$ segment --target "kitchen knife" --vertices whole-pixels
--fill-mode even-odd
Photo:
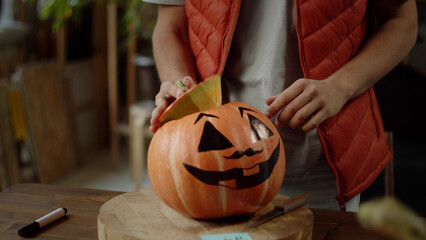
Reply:
[[[310,196],[310,194],[309,193],[306,193],[290,198],[287,200],[282,204],[276,205],[274,209],[264,215],[263,215],[258,218],[251,221],[247,224],[243,230],[244,231],[250,228],[253,228],[261,225],[266,222],[271,220],[276,217],[283,215],[300,207],[301,207],[306,204]]]

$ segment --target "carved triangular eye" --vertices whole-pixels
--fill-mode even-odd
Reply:
[[[222,150],[228,148],[233,147],[232,143],[214,127],[212,123],[206,121],[204,125],[203,131],[200,142],[198,148],[198,152],[208,151],[215,150]]]
[[[254,142],[267,139],[273,135],[273,132],[262,122],[257,118],[252,115],[248,114],[249,119],[252,130],[251,132],[251,136],[252,142]]]

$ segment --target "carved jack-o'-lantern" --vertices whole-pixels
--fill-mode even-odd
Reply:
[[[280,135],[270,120],[258,110],[251,106],[240,102],[233,102],[204,111],[191,114],[183,118],[169,122],[162,126],[153,137],[148,152],[148,169],[150,181],[155,192],[168,206],[185,215],[196,218],[217,218],[252,213],[269,203],[279,190],[284,176],[285,165],[284,148]]]

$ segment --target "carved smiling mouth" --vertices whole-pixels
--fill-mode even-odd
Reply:
[[[253,187],[262,183],[269,178],[278,160],[279,155],[280,151],[280,143],[278,143],[277,147],[276,147],[268,160],[255,165],[249,168],[234,168],[223,172],[217,171],[208,171],[202,170],[190,165],[183,163],[188,172],[192,174],[194,177],[203,182],[210,185],[216,185],[234,189],[241,189]]]

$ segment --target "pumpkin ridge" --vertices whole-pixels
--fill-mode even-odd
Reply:
[[[184,209],[189,215],[193,215],[192,211],[191,211],[187,205],[183,195],[182,194],[181,190],[180,192],[180,188],[182,185],[182,179],[178,177],[177,169],[179,168],[175,167],[171,167],[170,169],[172,177],[175,187],[178,197]],[[175,148],[170,148],[172,149],[169,153],[169,157],[168,157],[170,161],[170,165],[173,166],[173,164],[176,164],[177,162],[175,158],[176,153],[172,150],[175,150]],[[177,129],[177,131],[178,133],[179,129]]]
[[[226,189],[222,187],[219,187],[219,200],[221,203],[223,213],[224,212],[226,212],[227,206],[227,198]],[[223,171],[224,169],[223,162],[219,153],[217,152],[219,151],[214,151],[214,155],[217,161],[219,171]]]

